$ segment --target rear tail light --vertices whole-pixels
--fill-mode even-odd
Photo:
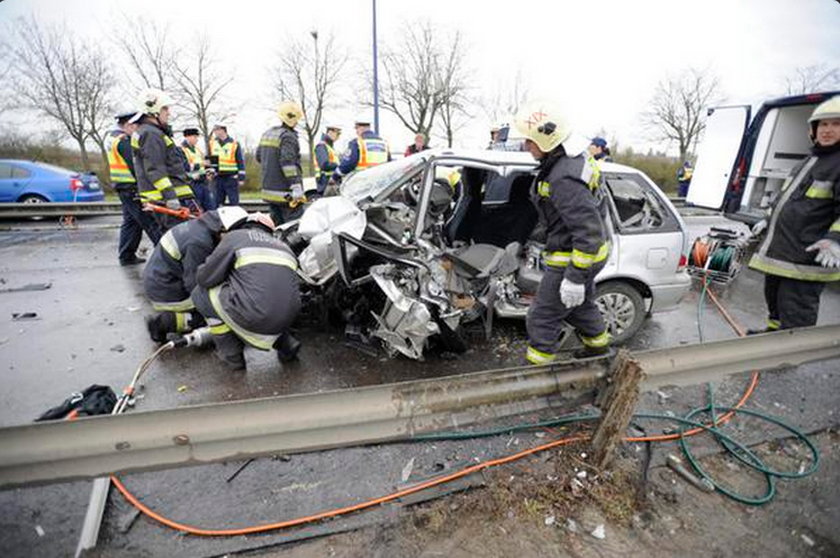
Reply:
[[[84,186],[82,181],[78,178],[71,178],[70,181],[70,189],[73,191],[83,189]]]
[[[686,267],[688,262],[685,254],[681,254],[679,260],[677,271],[682,271]]]

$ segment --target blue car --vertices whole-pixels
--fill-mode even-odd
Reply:
[[[80,173],[49,164],[31,161],[6,159],[0,159],[0,202],[36,203],[51,202],[87,202],[104,201],[104,195],[96,175],[92,173]]]

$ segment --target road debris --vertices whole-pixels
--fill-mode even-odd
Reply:
[[[26,321],[39,320],[40,318],[36,312],[22,312],[18,313],[12,313],[12,321]]]
[[[36,523],[35,528],[35,530],[38,536],[40,537],[44,537],[45,535],[45,531],[42,527],[41,525],[37,525]]]
[[[0,293],[24,292],[25,291],[40,291],[49,289],[52,283],[48,282],[46,283],[31,283],[20,287],[16,287],[6,288],[0,289]]]
[[[179,393],[183,393],[187,391],[188,390],[188,386],[186,385],[182,385],[178,387],[177,390]]]
[[[600,524],[590,533],[593,537],[600,540],[604,540],[606,537],[605,528],[604,524]]]
[[[405,483],[409,478],[413,470],[415,458],[413,456],[406,464],[403,468],[401,472],[401,482]]]

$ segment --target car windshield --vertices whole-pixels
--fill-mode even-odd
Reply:
[[[398,160],[383,164],[355,173],[343,182],[341,188],[341,195],[347,197],[357,204],[366,200],[372,201],[387,196],[390,190],[398,186],[419,172],[426,163],[425,157],[414,155]]]

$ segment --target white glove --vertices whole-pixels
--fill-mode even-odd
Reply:
[[[814,260],[824,267],[840,267],[840,243],[830,239],[822,239],[805,248],[807,252],[811,252],[817,250],[819,251]]]
[[[171,209],[169,210],[179,211],[182,207],[180,202],[177,198],[174,198],[166,200],[165,204],[166,208]]]
[[[564,278],[561,283],[559,291],[561,300],[567,308],[573,308],[578,306],[584,302],[585,298],[585,285],[576,283]]]
[[[291,188],[292,199],[296,201],[304,198],[304,192],[303,188],[301,184],[293,184]]]
[[[751,235],[754,237],[761,235],[766,229],[768,225],[768,221],[766,219],[762,219],[753,225],[751,229]]]

